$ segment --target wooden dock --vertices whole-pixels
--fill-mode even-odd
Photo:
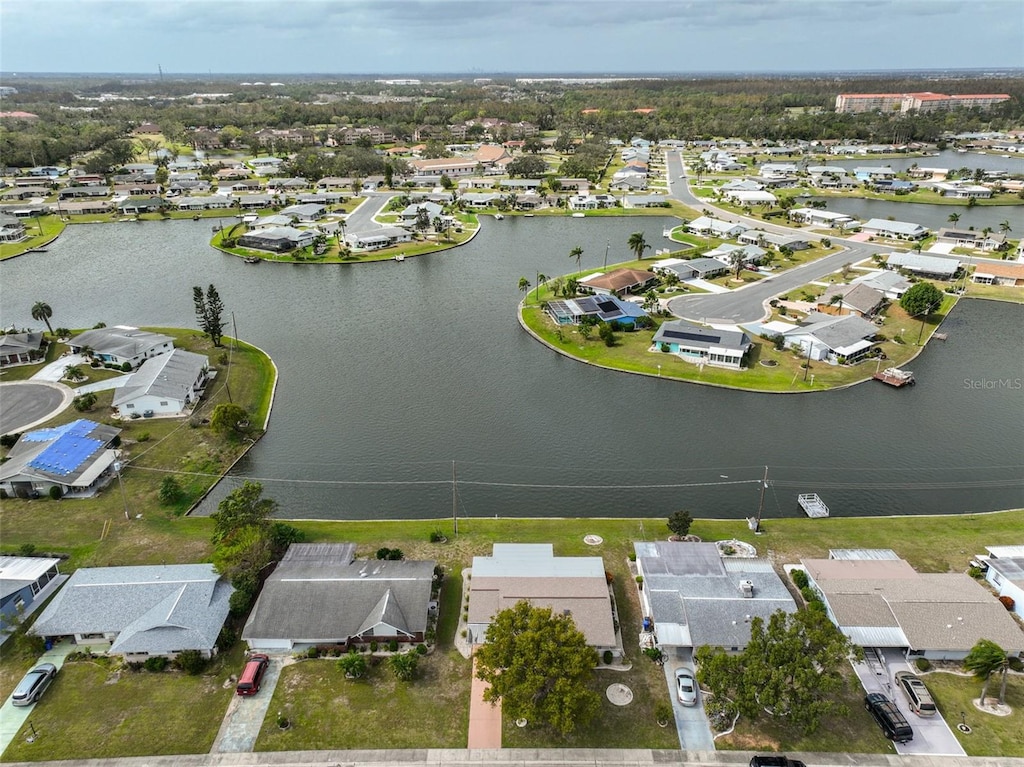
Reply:
[[[891,386],[899,388],[908,385],[913,385],[916,383],[912,371],[907,371],[893,367],[874,374],[873,378]]]
[[[829,516],[829,509],[816,493],[810,493],[808,494],[800,494],[798,497],[798,503],[809,518],[824,518]]]

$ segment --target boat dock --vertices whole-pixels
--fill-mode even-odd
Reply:
[[[824,518],[829,516],[829,509],[819,497],[816,493],[811,493],[807,494],[800,494],[798,497],[798,503],[809,518]]]
[[[914,377],[913,372],[902,370],[893,366],[873,375],[873,378],[891,386],[899,388],[908,385],[913,385],[916,383]]]

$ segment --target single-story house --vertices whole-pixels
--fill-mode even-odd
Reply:
[[[651,194],[647,195],[627,195],[624,199],[624,208],[648,208],[663,207],[667,203],[667,199],[666,195],[658,194]]]
[[[902,650],[907,657],[924,657],[934,660],[962,660],[980,639],[989,639],[1015,655],[1024,648],[1024,634],[1006,610],[989,591],[965,573],[918,573],[904,559],[874,558],[870,551],[848,551],[849,558],[812,559],[801,561],[812,587],[821,595],[831,620],[855,644],[867,648],[894,648]]]
[[[135,367],[149,358],[168,353],[174,349],[174,343],[171,337],[133,327],[115,326],[88,330],[70,339],[68,344],[74,354],[78,354],[89,348],[92,356],[106,363],[122,365],[126,362]]]
[[[353,181],[352,177],[323,177],[316,184],[317,189],[340,189],[351,190]]]
[[[0,334],[0,367],[5,366],[22,364],[37,361],[43,356],[43,332],[24,332],[22,333],[14,333]]]
[[[790,210],[787,215],[793,222],[808,224],[814,226],[822,226],[831,228],[850,229],[859,225],[852,216],[813,208],[796,208]]]
[[[420,210],[425,211],[428,223],[432,223],[435,218],[444,216],[443,207],[437,203],[431,202],[421,202],[410,204],[399,213],[399,218],[403,224],[414,225],[420,216]]]
[[[109,445],[122,430],[82,419],[61,426],[24,432],[8,453],[8,459],[0,465],[0,488],[13,497],[28,498],[49,492],[52,487],[58,487],[64,496],[91,497],[108,482],[112,475],[111,468],[116,458],[115,450]]]
[[[238,239],[239,247],[280,253],[306,247],[312,244],[317,235],[316,231],[302,230],[289,226],[280,227],[248,232]]]
[[[728,271],[728,267],[719,260],[705,257],[700,257],[692,259],[683,259],[671,258],[658,261],[652,265],[651,271],[661,275],[674,274],[681,280],[694,279],[708,279],[724,273]]]
[[[634,542],[637,572],[642,579],[640,594],[643,615],[650,619],[654,644],[661,647],[696,648],[703,646],[720,647],[729,652],[743,651],[750,639],[750,622],[755,616],[766,621],[778,610],[791,614],[798,608],[788,590],[767,559],[752,557],[724,557],[715,543],[657,541],[653,542]]]
[[[744,332],[737,330],[722,330],[703,326],[683,320],[668,320],[659,327],[652,340],[651,351],[666,351],[677,356],[682,360],[696,364],[742,370],[744,358],[752,346],[751,340]]]
[[[981,284],[990,284],[1019,287],[1024,285],[1024,263],[1003,263],[995,264],[979,262],[972,276],[972,281]]]
[[[744,264],[753,264],[760,263],[763,259],[767,252],[762,248],[756,245],[735,245],[727,243],[723,243],[716,248],[706,253],[705,257],[718,260],[728,267],[733,265],[733,257],[738,253],[742,259]]]
[[[60,576],[59,566],[60,560],[55,558],[38,557],[0,556],[0,614],[12,617],[27,610],[41,591],[52,581]]]
[[[113,200],[103,199],[84,200],[59,203],[58,213],[65,215],[83,215],[100,214],[108,212],[114,209],[115,205]]]
[[[898,300],[911,287],[912,283],[897,272],[893,271],[881,270],[883,271],[873,271],[857,277],[851,280],[855,283],[864,284],[879,291],[889,300]]]
[[[752,179],[743,179],[745,180],[734,179],[722,185],[719,189],[723,195],[730,192],[739,191],[762,191],[764,188],[764,184]]]
[[[736,237],[744,231],[746,227],[742,225],[705,216],[701,216],[686,224],[686,230],[692,233],[710,235],[724,239]]]
[[[0,213],[0,242],[20,242],[28,238],[28,236],[24,222],[15,216],[4,213]]]
[[[89,647],[94,651],[109,643],[108,654],[124,656],[127,661],[141,661],[152,656],[174,657],[183,650],[197,650],[208,658],[216,654],[216,641],[229,612],[229,600],[234,588],[218,574],[211,563],[166,565],[80,568],[75,572],[42,613],[30,630],[34,634],[50,638],[71,637],[74,644]]]
[[[459,158],[418,159],[409,161],[409,166],[414,170],[414,181],[421,179],[430,183],[434,183],[444,176],[451,178],[474,175],[481,163],[475,159]]]
[[[811,312],[806,319],[807,324],[798,326],[782,334],[788,347],[799,347],[801,353],[811,360],[822,360],[837,364],[853,362],[867,354],[877,343],[874,339],[878,328],[872,323],[859,317],[849,315],[837,317]]]
[[[232,201],[228,197],[219,195],[213,195],[209,196],[183,196],[174,199],[174,204],[177,209],[195,211],[213,209],[226,209],[231,207]]]
[[[620,268],[607,273],[594,273],[579,280],[580,289],[597,294],[612,294],[620,296],[630,293],[641,292],[658,281],[658,276],[649,271],[625,268]]]
[[[754,191],[735,190],[722,192],[724,197],[740,205],[764,205],[769,206],[777,203],[777,197],[770,192],[764,191]]]
[[[944,244],[951,244],[962,247],[979,249],[990,252],[1002,250],[1009,246],[1005,233],[998,233],[986,232],[979,230],[969,230],[943,227],[938,230],[936,242]]]
[[[295,219],[302,223],[310,223],[320,219],[326,215],[327,211],[325,205],[314,203],[306,203],[293,205],[286,207],[280,211],[280,215]]]
[[[458,181],[457,187],[460,192],[469,189],[492,189],[495,184],[494,178],[487,178],[474,177],[470,178],[463,178]]]
[[[117,207],[120,213],[124,215],[136,215],[156,211],[167,206],[167,201],[158,196],[143,196],[141,197],[129,197],[119,202]]]
[[[112,404],[124,418],[151,411],[155,414],[168,415],[182,414],[201,398],[209,373],[208,357],[179,349],[175,349],[169,353],[145,361],[122,387],[115,389]]]
[[[346,646],[373,641],[424,642],[429,613],[437,607],[431,600],[435,561],[354,560],[355,545],[350,543],[300,544],[291,545],[280,563],[266,581],[242,631],[242,637],[253,650],[298,650],[320,645]]]
[[[533,607],[550,608],[555,615],[569,615],[588,643],[600,652],[606,649],[622,654],[615,630],[610,587],[606,579],[602,557],[555,557],[552,544],[518,544],[494,543],[491,556],[475,556],[472,565],[472,578],[469,582],[468,638],[471,643],[483,643],[491,620],[499,611],[514,607],[519,601],[528,601]]]
[[[304,189],[308,188],[310,185],[307,179],[299,177],[292,177],[290,178],[274,178],[269,180],[266,185],[268,190],[286,191]]]
[[[799,169],[795,163],[783,162],[773,162],[760,165],[759,174],[762,178],[770,178],[774,177],[794,175],[798,173]]]
[[[861,228],[863,232],[873,235],[893,239],[917,240],[926,237],[930,230],[926,227],[912,222],[892,221],[886,219],[872,218],[863,224]]]
[[[533,179],[517,178],[515,179],[503,179],[498,182],[499,188],[518,192],[527,191],[532,191],[536,192],[544,182],[542,179]]]
[[[567,205],[569,209],[574,211],[591,210],[611,208],[616,206],[617,200],[613,195],[607,194],[577,194],[569,197],[567,201]]]
[[[919,187],[912,182],[899,179],[879,179],[869,183],[873,190],[880,192],[907,193],[914,191]]]
[[[368,250],[376,250],[386,248],[404,242],[410,242],[413,234],[408,230],[400,227],[380,227],[372,230],[361,232],[347,232],[344,238],[348,246],[355,249]]]
[[[817,300],[817,311],[824,314],[839,316],[851,314],[867,318],[873,317],[886,304],[886,298],[882,292],[861,282],[857,283],[830,286]]]
[[[896,172],[890,167],[881,167],[865,166],[854,168],[853,173],[856,178],[862,181],[876,181],[884,179],[892,179],[896,177]]]
[[[635,174],[631,173],[628,174],[616,173],[609,185],[609,189],[617,191],[638,191],[645,190],[648,185],[648,180],[646,175]]]
[[[291,217],[283,215],[280,212],[259,217],[247,224],[250,231],[272,229],[282,227],[288,227],[292,225],[292,221]]]
[[[276,195],[268,194],[234,194],[234,199],[238,204],[241,209],[254,209],[270,207],[278,203],[279,199]]]
[[[58,200],[65,200],[79,198],[103,198],[111,195],[111,189],[105,186],[73,186],[62,189],[58,194]],[[131,194],[159,194],[159,185],[151,185],[157,187],[156,189],[148,189],[144,191],[130,191],[124,193]],[[140,185],[131,185],[133,188]]]
[[[893,252],[887,255],[886,267],[890,269],[896,269],[912,273],[918,276],[944,280],[952,280],[961,266],[961,262],[958,258],[905,252]]]
[[[1013,600],[1013,610],[1019,617],[1024,618],[1024,545],[1008,545],[1006,546],[986,546],[987,555],[982,559],[987,566],[985,578],[1000,597],[1008,597]]]
[[[826,173],[819,175],[812,175],[811,182],[813,186],[823,189],[848,189],[860,186],[860,181],[853,177],[842,174],[836,174]]]
[[[637,303],[623,300],[613,294],[599,294],[599,295],[549,301],[543,309],[558,325],[578,325],[583,316],[592,316],[603,322],[617,322],[622,325],[633,326],[637,318],[647,316],[647,312]]]
[[[799,235],[780,234],[758,230],[746,230],[736,238],[741,244],[756,245],[762,247],[771,247],[777,250],[786,247],[793,251],[805,250],[812,246],[810,240],[803,236]]]
[[[467,207],[480,208],[495,206],[499,200],[503,199],[504,195],[496,192],[488,193],[462,193],[460,199]]]
[[[934,188],[942,197],[946,197],[960,199],[987,199],[992,197],[993,190],[989,187],[964,181],[946,181],[934,183]]]

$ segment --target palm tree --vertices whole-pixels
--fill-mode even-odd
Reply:
[[[1006,234],[1012,231],[1012,229],[1008,220],[1003,220],[999,225],[999,229],[1001,233]]]
[[[642,232],[635,232],[628,238],[627,245],[633,252],[636,256],[637,260],[642,260],[644,250],[652,248],[645,240]]]
[[[538,272],[536,276],[536,292],[535,299],[539,301],[539,291],[541,284],[548,280],[548,276],[542,273]]]
[[[526,277],[521,277],[518,282],[518,287],[520,291],[524,293],[524,300],[531,286],[530,282]]]
[[[984,706],[988,683],[992,674],[998,672],[1001,676],[1001,688],[998,703],[1004,703],[1007,671],[1009,667],[1007,652],[994,642],[987,639],[980,639],[964,659],[964,667],[977,677],[984,680],[979,702],[979,706]]]
[[[52,315],[52,308],[46,303],[42,301],[38,301],[33,306],[31,310],[31,317],[37,321],[44,321],[49,332],[52,336],[53,332],[49,319]]]
[[[954,212],[948,215],[947,221],[955,226],[957,224],[961,217],[959,213]]]
[[[569,257],[576,260],[577,272],[581,272],[581,258],[584,252],[583,248],[579,246],[575,246],[569,253]]]
[[[735,270],[736,278],[739,279],[743,269],[745,252],[743,249],[737,249],[729,254],[730,263]]]

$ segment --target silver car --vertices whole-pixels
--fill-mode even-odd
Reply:
[[[676,689],[677,697],[680,703],[685,706],[695,706],[697,703],[697,685],[694,677],[691,671],[686,668],[678,668],[675,673]]]
[[[57,673],[56,665],[49,663],[43,663],[28,672],[19,684],[12,695],[12,705],[21,707],[32,705],[40,698],[51,683]]]

